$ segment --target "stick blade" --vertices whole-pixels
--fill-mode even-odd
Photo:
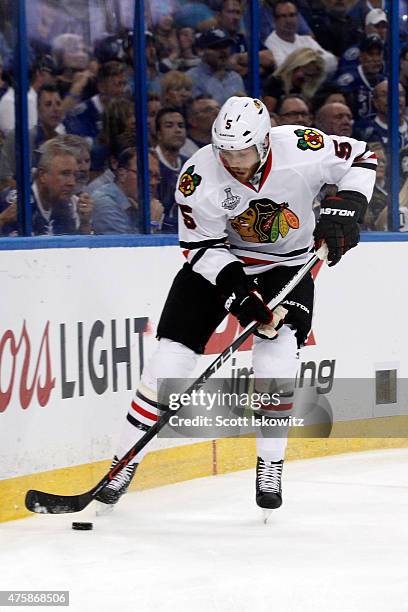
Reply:
[[[86,493],[79,495],[68,496],[60,495],[56,495],[36,490],[29,490],[26,495],[25,501],[25,505],[28,510],[35,513],[44,514],[55,514],[74,513],[82,510],[94,499],[90,493]]]

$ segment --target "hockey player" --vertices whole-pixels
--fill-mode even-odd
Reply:
[[[255,380],[295,380],[298,348],[304,344],[311,327],[314,287],[311,275],[306,276],[272,313],[267,304],[310,257],[310,251],[325,241],[328,247],[329,266],[337,264],[345,252],[359,243],[359,222],[371,197],[375,180],[376,158],[364,142],[345,137],[330,137],[314,129],[292,125],[271,128],[268,111],[260,100],[247,97],[231,97],[225,102],[214,123],[212,142],[195,153],[182,168],[176,192],[179,209],[180,244],[187,261],[175,278],[166,301],[157,330],[158,347],[142,374],[140,383],[125,422],[118,451],[121,458],[161,416],[157,407],[157,380],[165,378],[189,378],[211,335],[229,310],[243,327],[254,321],[259,323],[253,346],[253,365]],[[281,477],[287,437],[257,437],[256,502],[261,508],[277,508],[282,504]],[[142,457],[142,451],[131,464],[122,469],[96,498],[107,504],[115,504],[127,488]],[[325,183],[338,185],[337,195],[323,200],[320,217],[315,225],[312,201]]]

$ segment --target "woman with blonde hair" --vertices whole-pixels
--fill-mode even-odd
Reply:
[[[278,101],[283,95],[287,95],[291,93],[299,93],[309,101],[313,96],[325,78],[325,70],[323,56],[317,51],[306,47],[295,51],[290,54],[276,71],[266,81],[264,85],[263,96],[263,100],[270,112],[274,111]]]
[[[161,97],[162,105],[178,109],[184,112],[186,104],[192,97],[192,89],[193,85],[192,80],[188,75],[180,71],[175,70],[171,70],[164,75],[161,80]]]

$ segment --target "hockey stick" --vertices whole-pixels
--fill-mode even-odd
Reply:
[[[72,513],[82,511],[108,483],[135,457],[166,424],[173,415],[179,410],[167,410],[160,418],[102,479],[90,491],[77,495],[57,495],[36,490],[29,490],[26,495],[25,502],[26,508],[34,513],[55,514]],[[207,368],[194,382],[185,393],[189,394],[202,387],[211,376],[218,371],[221,367],[255,330],[259,323],[251,323],[244,330]],[[324,244],[300,269],[284,288],[269,302],[268,306],[272,310],[290,293],[319,260],[326,258],[327,250]]]

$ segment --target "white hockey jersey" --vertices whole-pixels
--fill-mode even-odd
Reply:
[[[179,224],[180,246],[193,269],[214,284],[218,274],[227,264],[238,259],[243,262],[247,274],[257,274],[278,265],[303,265],[312,246],[315,223],[313,200],[324,184],[336,184],[339,190],[358,191],[370,201],[375,181],[376,157],[364,142],[345,137],[329,136],[315,129],[292,125],[271,128],[271,151],[261,171],[248,183],[243,184],[234,178],[216,157],[210,145],[203,147],[187,161],[182,169],[176,191],[176,200],[179,206]]]

